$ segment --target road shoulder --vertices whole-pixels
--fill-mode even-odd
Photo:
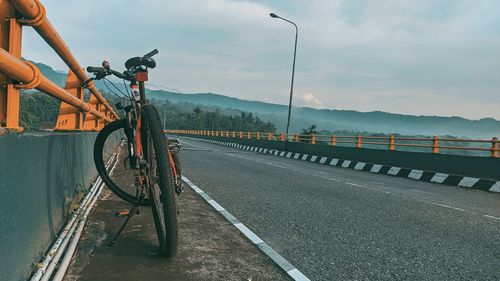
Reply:
[[[78,247],[78,250],[66,275],[64,280],[255,280],[290,280],[288,276],[223,217],[189,188],[185,188],[179,199],[180,212],[179,219],[179,229],[180,245],[178,255],[171,259],[165,259],[159,256],[157,240],[150,209],[146,207],[141,208],[141,214],[133,218],[116,244],[109,248],[108,243],[123,221],[114,217],[114,212],[129,208],[129,204],[119,199],[108,191],[104,192],[90,216],[89,221]]]

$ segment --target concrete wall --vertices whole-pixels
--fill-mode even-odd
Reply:
[[[85,191],[96,176],[92,155],[93,145],[96,133],[50,133],[10,135],[0,136],[0,267],[0,280],[26,280],[30,275],[34,266],[48,249],[65,222],[68,206],[74,198],[78,191]]]
[[[357,148],[322,145],[315,145],[303,143],[298,143],[288,142],[288,151],[294,152],[305,153],[313,155],[331,157],[345,160],[358,161],[376,164],[380,164],[429,171],[487,179],[500,180],[500,158],[467,156],[398,151],[391,151],[379,149]],[[285,150],[285,142],[273,141],[250,139],[246,139],[218,137],[209,137],[205,136],[202,138],[232,142],[254,146],[283,150]]]

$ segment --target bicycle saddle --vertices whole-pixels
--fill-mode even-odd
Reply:
[[[144,66],[148,68],[154,68],[156,67],[156,63],[154,59],[149,57],[135,57],[128,59],[125,64],[126,69],[129,70],[133,67],[139,67]]]

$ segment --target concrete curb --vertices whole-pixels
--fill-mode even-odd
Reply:
[[[244,145],[236,143],[207,140],[208,142],[224,146],[265,154],[316,163],[320,164],[369,172],[413,179],[428,182],[454,186],[500,193],[500,181],[489,180],[435,172],[377,164],[353,161],[349,160],[318,156],[301,153],[286,152],[280,150]]]

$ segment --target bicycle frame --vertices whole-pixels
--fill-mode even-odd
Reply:
[[[147,71],[143,71],[136,73],[136,80],[131,81],[130,84],[131,91],[136,90],[131,86],[138,84],[139,96],[139,101],[137,101],[133,98],[131,98],[131,108],[133,112],[129,110],[125,116],[130,127],[125,131],[128,141],[129,153],[133,151],[133,155],[130,155],[129,159],[131,167],[136,167],[142,156],[142,142],[140,133],[142,124],[141,120],[142,116],[141,111],[141,105],[146,105],[147,103],[145,87],[145,83],[148,79]],[[168,146],[166,149],[168,154],[169,164],[171,166],[176,182],[178,179],[178,173],[173,156]],[[139,185],[143,186],[143,179],[141,175],[139,175]]]

